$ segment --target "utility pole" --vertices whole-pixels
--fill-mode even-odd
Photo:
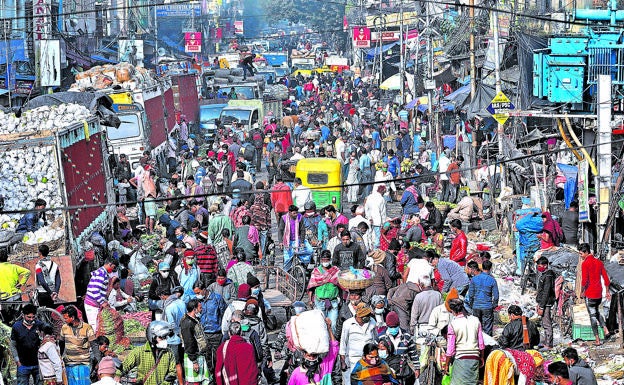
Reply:
[[[404,45],[405,41],[404,36],[404,32],[403,9],[403,0],[401,0],[400,5],[400,65],[399,72],[400,84],[400,88],[401,104],[405,104],[404,75],[405,62],[404,53]]]
[[[598,175],[596,185],[599,189],[598,199],[599,205],[597,221],[598,223],[598,240],[602,240],[609,213],[609,205],[618,203],[611,202],[611,182],[612,170],[611,125],[612,83],[610,75],[598,75],[598,95],[597,99],[598,131],[597,139],[598,145]],[[610,242],[607,238],[606,242]]]
[[[470,45],[470,92],[471,100],[474,101],[476,96],[476,71],[475,48],[475,41],[474,30],[475,26],[474,19],[475,14],[474,9],[474,0],[470,0],[469,4],[470,32],[470,37],[469,41]],[[477,140],[477,136],[473,131],[473,137],[472,146],[476,154]]]
[[[500,50],[499,41],[498,18],[498,13],[495,8],[491,12],[493,31],[494,57],[495,65],[495,76],[496,92],[497,94],[501,92],[500,64]],[[503,141],[504,131],[504,125],[499,122],[497,132],[499,159],[503,156],[504,145]],[[502,161],[500,164],[500,182],[501,190],[506,186],[505,169]]]
[[[155,64],[158,74],[159,63],[159,59],[158,32],[157,10],[158,5],[155,1],[153,6],[154,12],[154,30],[155,52]]]

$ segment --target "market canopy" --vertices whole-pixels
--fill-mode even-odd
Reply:
[[[380,54],[380,52],[385,52],[389,50],[394,48],[395,46],[399,46],[399,44],[395,42],[389,44],[378,47],[373,48],[368,51],[366,57],[367,60],[371,60],[376,56]]]
[[[401,86],[401,83],[400,74],[395,74],[382,82],[379,88],[383,90],[400,90]]]

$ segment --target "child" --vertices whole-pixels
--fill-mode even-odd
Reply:
[[[119,198],[118,200],[119,204],[126,204],[127,202],[127,194],[130,187],[130,183],[129,183],[127,178],[122,178],[122,179],[117,185],[118,190]]]

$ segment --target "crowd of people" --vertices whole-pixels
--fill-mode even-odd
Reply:
[[[81,306],[66,306],[62,311],[65,323],[57,337],[52,327],[35,320],[37,309],[29,304],[22,309],[23,318],[13,325],[11,338],[19,385],[27,384],[31,375],[36,383],[82,385],[98,380],[97,385],[112,385],[136,369],[136,380],[144,385],[216,383],[222,385],[269,383],[298,384],[414,384],[431,363],[421,358],[426,345],[418,338],[431,338],[440,351],[438,380],[447,375],[451,385],[485,383],[505,368],[485,363],[493,350],[502,349],[517,365],[514,374],[532,382],[540,376],[541,353],[554,347],[552,318],[556,276],[545,257],[538,258],[537,313],[543,318],[540,327],[523,315],[526,310],[514,304],[506,309],[511,319],[495,340],[495,314],[500,311],[498,286],[490,253],[471,250],[464,226],[474,218],[483,219],[483,201],[461,189],[463,156],[443,148],[439,159],[417,127],[409,126],[400,107],[392,103],[376,111],[381,91],[357,78],[323,74],[310,79],[286,78],[284,83],[313,84],[287,103],[298,116],[291,128],[278,117],[269,118],[242,143],[237,131],[217,123],[217,141],[208,144],[183,121],[168,142],[167,171],[146,153],[134,171],[123,154],[117,164],[119,229],[114,240],[120,246],[92,273]],[[304,300],[292,303],[294,318],[314,309],[323,313],[329,337],[328,351],[320,354],[297,350],[285,325],[275,341],[269,341],[268,331],[280,329],[254,266],[278,263],[286,272],[291,271],[297,257],[306,265],[313,264]],[[299,177],[287,181],[283,163],[310,157],[337,158],[343,165],[345,214],[332,205],[317,207],[310,190]],[[144,344],[119,357],[110,351],[107,336],[98,336],[98,316],[105,310],[132,312],[139,301],[146,301],[152,314]],[[518,250],[518,274],[532,261],[534,252],[555,247],[564,242],[561,229],[547,211],[525,216],[530,226],[517,225],[522,251]],[[599,327],[610,337],[599,309],[602,298],[601,277],[607,289],[610,282],[602,264],[584,243],[579,249],[582,260],[582,284],[597,346],[601,343]],[[159,234],[158,253],[149,258],[156,270],[145,298],[140,297],[132,281],[133,252],[143,234]],[[553,362],[546,368],[555,383],[592,384],[596,378],[574,349],[564,351],[565,362]],[[42,245],[36,278],[43,305],[53,305],[61,283],[55,267],[49,264],[48,250]],[[348,291],[337,282],[341,271],[356,269],[374,272],[370,287]],[[10,269],[5,257],[0,253],[0,277],[6,272],[23,284],[25,272]],[[442,210],[430,199],[437,194],[444,202],[458,202],[453,210]],[[125,216],[136,200],[139,227]],[[392,201],[401,206],[401,215],[390,217]],[[360,115],[361,107],[376,112],[370,120]],[[385,140],[395,133],[399,133],[389,149]],[[285,362],[280,371],[273,365],[277,358]],[[169,176],[167,186],[158,180],[165,174]]]

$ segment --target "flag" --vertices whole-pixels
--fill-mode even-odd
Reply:
[[[343,17],[343,31],[345,31],[346,32],[348,28],[348,22],[347,17],[345,14]]]

